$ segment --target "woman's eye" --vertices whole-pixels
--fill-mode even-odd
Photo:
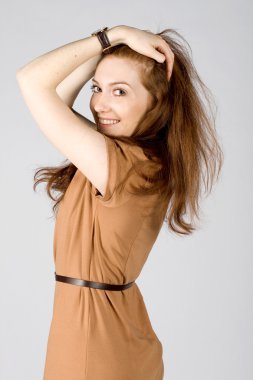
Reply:
[[[122,94],[121,92],[121,95],[125,95],[126,94],[124,90],[120,89],[115,89],[115,91],[122,91],[124,93]]]
[[[91,87],[90,87],[93,93],[94,92],[98,92],[96,91],[95,90],[96,86],[98,89],[99,87],[95,85],[91,85]]]
[[[92,91],[92,92],[96,93],[99,92],[95,90],[96,88],[101,89],[99,87],[95,85],[91,85],[91,87],[90,87]],[[126,94],[126,92],[124,90],[120,89],[116,89],[113,91],[121,91],[121,94],[119,95],[116,96],[122,96]]]

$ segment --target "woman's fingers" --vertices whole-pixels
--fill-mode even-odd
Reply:
[[[162,40],[158,46],[155,48],[162,53],[165,58],[167,66],[167,79],[169,80],[171,76],[174,62],[174,54],[167,43],[162,39]],[[164,60],[163,61],[164,63]]]
[[[159,35],[153,34],[149,32],[148,32],[150,36],[151,37],[155,38],[155,41],[151,40],[151,45],[153,49],[150,56],[160,63],[163,63],[166,59],[166,69],[167,79],[169,80],[171,76],[173,68],[174,60],[174,54],[166,41]],[[159,52],[159,54],[156,53]]]
[[[125,35],[127,36],[126,40],[129,47],[136,51],[149,57],[154,59],[162,64],[166,59],[166,70],[168,81],[171,75],[174,61],[174,54],[170,48],[167,42],[163,39],[161,35],[155,34],[147,30],[142,30],[135,28],[129,27],[125,27]]]

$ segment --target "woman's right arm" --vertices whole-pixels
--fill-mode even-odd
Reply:
[[[72,107],[77,96],[82,88],[91,78],[95,72],[95,68],[97,63],[101,57],[101,55],[96,55],[98,56],[93,57],[79,66],[66,77],[56,88],[57,93],[64,102],[66,104],[71,108]]]
[[[78,95],[82,88],[91,78],[94,75],[96,66],[102,55],[98,55],[94,57],[79,66],[71,73],[57,86],[56,91],[59,96],[64,102],[65,104],[69,106],[78,118],[82,121],[84,120],[89,123],[91,127],[96,127],[96,124],[79,113],[73,109],[73,105]]]

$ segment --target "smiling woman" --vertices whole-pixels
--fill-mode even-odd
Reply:
[[[175,31],[167,29],[157,34],[126,26],[119,26],[90,37],[65,45],[34,60],[19,71],[17,77],[24,98],[37,124],[52,143],[69,159],[71,163],[56,167],[41,168],[35,173],[36,184],[47,181],[47,190],[57,209],[57,216],[54,234],[55,290],[53,317],[51,322],[43,380],[130,380],[162,380],[164,375],[163,347],[151,324],[142,295],[136,281],[165,221],[170,230],[182,235],[192,233],[195,228],[184,220],[187,208],[191,216],[198,216],[198,199],[200,195],[201,179],[211,186],[214,180],[216,171],[218,177],[222,162],[222,153],[216,137],[214,119],[205,107],[197,87],[203,90],[204,97],[208,100],[208,91],[199,77],[187,51],[174,37]],[[73,103],[83,85],[93,78],[90,108],[94,117],[94,123],[72,109]],[[56,200],[51,193],[52,189],[58,191],[61,196]],[[110,50],[103,50],[101,44],[111,44]]]
[[[106,56],[97,66],[96,71],[96,79],[93,78],[93,82],[97,84],[92,86],[93,90],[97,89],[93,94],[90,101],[90,108],[101,132],[113,136],[131,136],[138,125],[141,118],[147,113],[151,106],[152,102],[152,96],[142,83],[136,64],[131,60],[116,57],[112,54]],[[118,81],[112,80],[118,77]]]

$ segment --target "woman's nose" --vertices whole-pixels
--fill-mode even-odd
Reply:
[[[95,100],[94,101],[94,108],[96,112],[105,112],[110,110],[110,105],[108,99],[107,100],[105,96],[101,96],[101,95]]]

